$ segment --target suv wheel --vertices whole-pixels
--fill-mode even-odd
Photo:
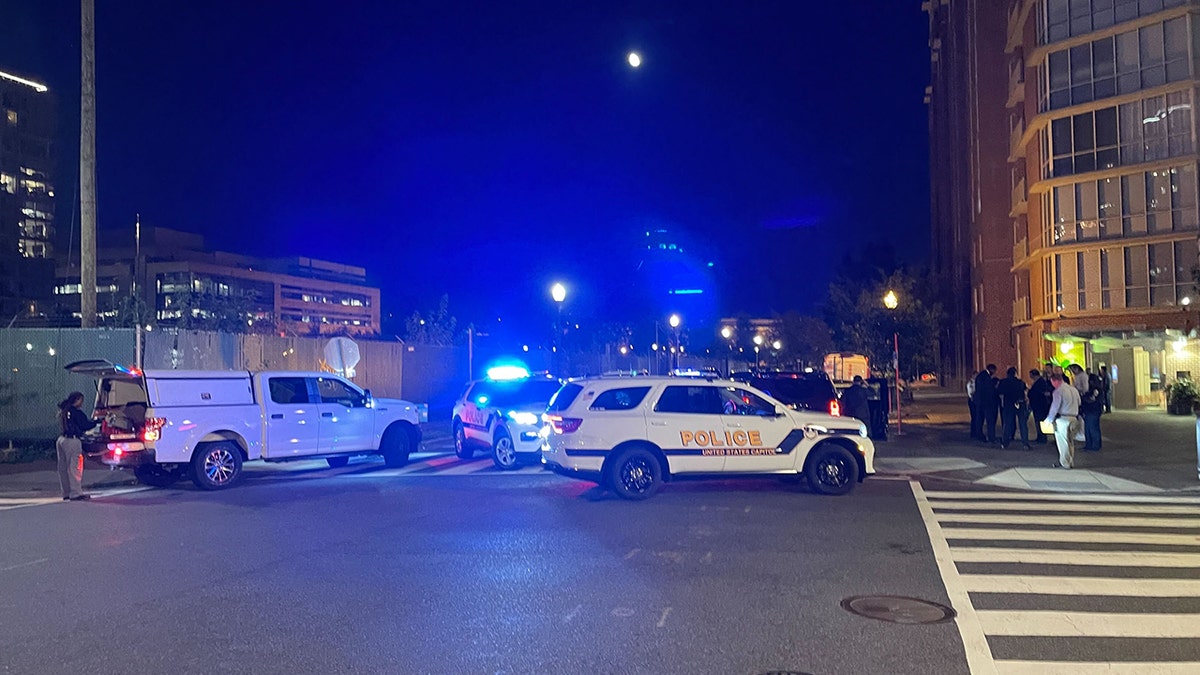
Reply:
[[[453,430],[454,447],[456,456],[462,459],[471,459],[474,455],[473,449],[469,446],[465,434],[465,430],[461,423],[455,423]]]
[[[843,447],[829,443],[825,443],[815,448],[805,470],[805,476],[810,487],[816,492],[826,495],[843,495],[852,491],[857,483],[858,464],[850,451]]]
[[[646,448],[634,447],[624,451],[617,457],[609,471],[609,487],[620,497],[631,500],[642,500],[651,497],[660,489],[663,477],[661,466],[656,456]]]
[[[493,461],[498,468],[505,471],[512,470],[517,468],[517,455],[514,444],[509,434],[502,430],[498,430],[496,436],[493,446]]]

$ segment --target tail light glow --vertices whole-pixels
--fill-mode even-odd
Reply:
[[[145,419],[145,424],[140,433],[141,440],[145,442],[153,442],[158,441],[161,437],[161,429],[166,425],[167,421],[165,418],[155,417]]]
[[[840,403],[836,400],[831,400],[829,406],[829,414],[832,416],[841,416]]]
[[[546,415],[547,420],[553,428],[555,433],[564,434],[573,433],[578,430],[581,425],[583,420],[580,418],[574,418],[564,417],[557,415]]]

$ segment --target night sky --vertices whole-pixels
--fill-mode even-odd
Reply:
[[[843,255],[870,240],[889,240],[904,261],[923,263],[929,245],[928,133],[922,95],[928,79],[927,25],[918,0],[681,2],[325,2],[321,1],[97,2],[98,173],[100,234],[141,222],[204,234],[213,248],[265,256],[306,255],[365,267],[384,292],[384,311],[404,315],[434,306],[444,292],[461,321],[523,320],[547,312],[549,282],[566,279],[579,314],[617,313],[646,228],[666,226],[716,260],[715,313],[814,310]],[[58,96],[60,120],[58,195],[75,195],[78,124],[79,3],[72,0],[0,0],[0,67],[45,81]],[[635,71],[624,60],[631,49],[641,53],[644,65]],[[60,201],[59,230],[69,228],[69,209]]]

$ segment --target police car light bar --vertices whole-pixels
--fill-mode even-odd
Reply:
[[[524,379],[530,377],[530,371],[526,368],[519,366],[506,365],[504,366],[497,366],[487,369],[486,374],[489,380],[496,381]]]

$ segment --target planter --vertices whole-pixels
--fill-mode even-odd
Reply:
[[[1177,403],[1167,403],[1167,413],[1173,415],[1183,415],[1192,414],[1193,410],[1192,402],[1181,402]]]

